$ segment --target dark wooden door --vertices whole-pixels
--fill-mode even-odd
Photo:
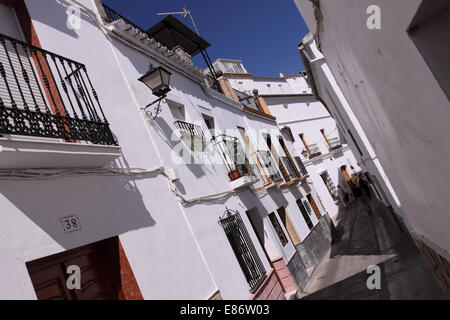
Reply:
[[[93,244],[30,262],[26,263],[38,300],[117,300],[119,297],[120,272],[114,272],[119,269],[114,267],[108,257],[107,253],[111,251],[111,246],[115,244],[113,238]],[[71,265],[76,265],[80,267],[81,273],[81,289],[68,290],[66,282],[68,277],[67,268]]]

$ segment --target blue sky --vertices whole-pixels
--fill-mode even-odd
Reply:
[[[266,76],[277,77],[280,72],[286,75],[294,74],[304,70],[297,48],[298,44],[306,34],[308,30],[293,0],[228,0],[224,1],[212,0],[168,0],[164,1],[154,0],[103,0],[105,4],[116,10],[144,29],[149,28],[163,18],[155,14],[161,12],[182,11],[184,4],[191,11],[201,36],[212,45],[207,51],[214,62],[217,58],[241,59],[249,72],[256,76]],[[193,30],[191,20],[179,15],[177,17]],[[200,55],[193,59],[197,66],[206,67]]]

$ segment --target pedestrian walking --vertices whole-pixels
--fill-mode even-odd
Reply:
[[[338,196],[340,201],[344,207],[344,208],[348,209],[349,195],[341,186],[338,186]]]
[[[370,215],[371,211],[371,209],[367,201],[363,196],[363,188],[361,184],[361,183],[363,180],[360,175],[360,174],[356,175],[355,175],[354,179],[355,183],[355,187],[353,191],[353,193],[355,197],[359,202],[368,214]]]

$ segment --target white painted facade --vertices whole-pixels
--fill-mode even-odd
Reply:
[[[386,195],[385,202],[393,206],[415,238],[421,241],[448,260],[450,256],[449,216],[447,194],[450,171],[447,160],[450,135],[448,124],[450,120],[448,74],[448,47],[444,43],[444,39],[448,39],[449,22],[448,13],[448,1],[401,0],[351,1],[314,1],[294,0],[310,30],[311,34],[304,39],[300,49],[313,75],[318,93],[327,104],[340,124],[351,131],[363,154],[357,158],[363,168],[378,178],[380,186]],[[369,15],[366,11],[369,5],[378,5],[381,15],[381,28],[370,30],[366,25]],[[356,145],[352,143],[356,155]]]
[[[247,72],[228,74],[229,81],[232,87],[247,94],[252,95],[254,89],[258,90],[258,94],[263,97],[271,113],[276,119],[278,127],[283,133],[284,140],[292,152],[291,157],[300,157],[309,173],[309,182],[314,185],[325,209],[332,218],[336,218],[339,212],[339,201],[337,195],[337,187],[340,186],[349,193],[352,193],[340,169],[342,166],[346,166],[347,172],[351,175],[357,173],[361,170],[353,153],[345,140],[341,141],[341,134],[334,119],[320,101],[314,97],[304,74],[300,74],[289,76],[280,75],[280,78],[274,78],[254,77]],[[304,144],[299,135],[303,134],[307,146],[316,145],[321,154],[311,159],[308,155]],[[325,135],[330,142],[337,138],[342,147],[332,151],[321,131],[324,130]],[[332,181],[330,186],[335,197],[331,195],[321,176],[326,173]],[[216,68],[223,65],[222,61],[243,65],[240,60],[226,60],[220,59],[215,62]],[[292,136],[286,132],[282,128],[289,128]],[[218,69],[225,73],[224,69]]]
[[[207,155],[203,164],[188,164],[176,162],[175,152],[189,153],[173,123],[180,115],[173,111],[174,106],[183,107],[185,121],[201,126],[207,139],[207,149],[213,149],[203,115],[214,118],[216,128],[222,131],[240,126],[248,131],[253,144],[259,148],[259,129],[279,133],[277,123],[243,111],[240,104],[207,87],[201,71],[183,60],[155,41],[131,29],[121,19],[105,25],[93,0],[65,1],[44,0],[38,1],[24,0],[42,48],[85,64],[99,96],[103,110],[118,143],[118,147],[79,145],[51,139],[0,137],[0,212],[2,223],[0,227],[0,299],[36,299],[35,293],[25,263],[118,235],[144,299],[209,299],[219,290],[223,299],[247,299],[251,296],[248,284],[223,229],[218,222],[227,209],[238,210],[266,272],[271,271],[271,265],[264,252],[273,260],[281,256],[287,265],[297,252],[278,216],[277,218],[289,242],[283,247],[267,215],[283,205],[301,239],[310,233],[295,201],[311,194],[319,202],[316,191],[311,184],[302,182],[285,189],[275,187],[257,193],[254,189],[262,186],[261,180],[244,189],[232,190],[224,162],[211,162]],[[163,66],[172,72],[170,92],[160,114],[154,121],[147,119],[141,108],[157,98],[137,79],[147,72],[149,63]],[[260,244],[246,212],[256,207],[264,226],[264,250]],[[67,29],[67,5],[75,5],[81,9],[80,29]],[[59,218],[76,214],[82,226],[80,231],[65,234]],[[19,167],[14,165],[16,159],[26,159]],[[311,213],[312,224],[318,225],[318,219]],[[246,145],[236,130],[236,137]]]

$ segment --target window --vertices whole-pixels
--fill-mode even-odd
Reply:
[[[266,141],[269,151],[272,155],[275,160],[278,164],[278,167],[286,182],[290,181],[291,180],[289,174],[286,169],[283,163],[282,164],[282,160],[279,156],[274,147],[272,143],[271,136],[268,134],[263,134],[264,137]]]
[[[269,218],[275,231],[276,232],[281,243],[284,248],[288,242],[288,241],[285,234],[274,213],[270,213],[272,214],[269,214]]]
[[[189,123],[182,121],[175,121],[174,123],[175,127],[180,131],[181,139],[191,151],[196,152],[202,152],[206,149],[206,144],[203,132],[200,126]]]
[[[296,162],[298,167],[300,170],[302,176],[307,176],[308,174],[308,172],[300,157],[296,157],[294,158]]]
[[[301,174],[297,168],[284,141],[282,137],[279,137],[279,143],[282,148],[282,150],[285,154],[286,155],[281,157],[281,158],[284,164],[284,165],[288,172],[291,178],[295,179],[301,177]]]
[[[167,100],[167,103],[169,107],[169,109],[175,121],[185,121],[186,119],[185,113],[185,109],[183,105],[170,100]]]
[[[301,243],[301,241],[288,215],[285,208],[284,207],[280,207],[277,211],[279,217],[288,233],[289,236],[291,240],[294,245],[297,245]]]
[[[304,204],[301,199],[298,199],[296,202],[306,223],[309,229],[312,230],[314,226],[309,215],[308,210],[308,209],[306,209]],[[311,211],[310,207],[308,205],[309,210],[310,211]]]
[[[208,129],[210,130],[214,130],[215,126],[215,123],[214,118],[203,114],[202,115]]]
[[[266,273],[265,269],[248,233],[246,228],[238,212],[236,214],[220,219],[219,222],[223,229],[234,252],[239,264],[250,287],[252,294],[265,277]]]
[[[220,135],[215,138],[215,144],[220,153],[223,158],[228,170],[230,180],[233,181],[251,173],[251,167],[244,150],[242,146],[237,138],[225,135]]]
[[[257,152],[258,157],[262,166],[265,171],[261,173],[266,176],[268,180],[272,181],[276,181],[282,179],[282,178],[272,157],[270,151],[265,151],[261,150]]]
[[[326,171],[321,174],[321,177],[328,190],[328,191],[334,200],[337,200],[337,190],[334,183],[333,182],[327,171]]]

